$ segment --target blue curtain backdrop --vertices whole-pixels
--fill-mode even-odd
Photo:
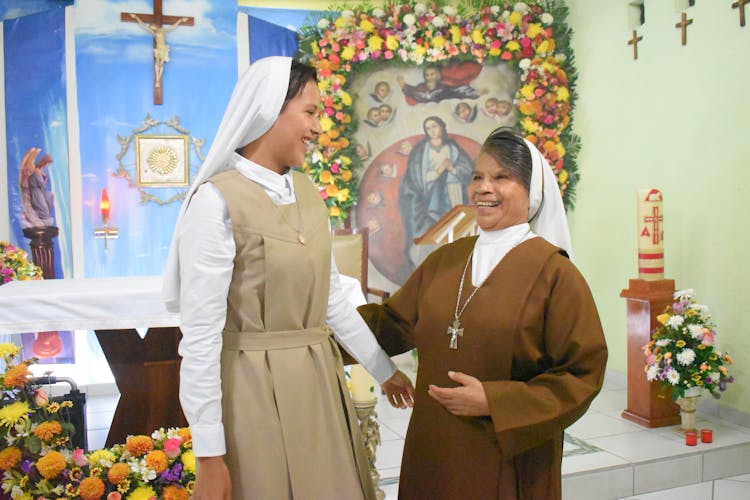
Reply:
[[[70,243],[70,213],[65,63],[65,15],[63,7],[10,20],[4,22],[5,91],[8,180],[8,191],[11,237],[13,243],[29,251],[28,241],[23,235],[23,208],[18,183],[19,169],[23,156],[31,147],[42,148],[38,159],[46,153],[52,157],[53,162],[48,169],[51,190],[55,198],[53,216],[60,235],[55,240],[55,277],[61,278],[72,274],[72,251]]]
[[[253,16],[249,16],[249,22],[250,58],[251,63],[261,58],[271,56],[294,56],[297,51],[298,44],[296,33],[288,28],[274,24]]]

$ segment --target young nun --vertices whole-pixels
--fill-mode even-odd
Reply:
[[[302,165],[309,143],[319,135],[320,97],[314,70],[285,57],[270,57],[256,61],[237,83],[208,155],[188,193],[178,219],[165,274],[164,289],[168,309],[179,312],[182,333],[180,399],[190,426],[198,464],[193,498],[276,499],[375,498],[364,449],[346,386],[341,357],[334,338],[380,382],[393,405],[411,405],[412,388],[408,379],[396,369],[359,316],[343,296],[332,255],[327,210],[313,183],[302,173],[289,168]]]
[[[564,208],[554,173],[537,149],[509,128],[495,130],[484,143],[467,192],[475,208],[480,235],[461,239],[435,250],[384,305],[367,304],[358,308],[390,355],[417,347],[419,360],[414,408],[407,432],[398,495],[403,499],[517,499],[540,500],[561,498],[561,467],[563,431],[583,414],[601,387],[608,353],[596,307],[584,278],[569,259],[570,242]]]

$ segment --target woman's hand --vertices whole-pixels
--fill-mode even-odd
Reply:
[[[442,388],[431,384],[428,389],[428,394],[442,405],[451,413],[458,416],[486,416],[490,414],[489,408],[485,393],[481,382],[476,378],[460,372],[455,372],[449,371],[448,374],[450,379],[460,384],[460,387],[450,388]]]
[[[414,403],[414,388],[411,381],[404,373],[399,370],[381,386],[387,397],[390,404],[394,407],[404,409],[408,407],[413,407]]]
[[[231,500],[231,482],[229,472],[222,455],[213,457],[197,457],[197,473],[192,498],[195,500]]]

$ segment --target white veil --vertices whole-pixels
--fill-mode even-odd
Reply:
[[[563,202],[556,177],[547,161],[533,143],[524,139],[530,151],[532,160],[532,169],[529,193],[530,206],[529,211],[529,221],[532,231],[552,244],[561,248],[567,252],[570,259],[573,258],[571,241]]]
[[[292,59],[288,57],[266,57],[253,63],[236,84],[211,147],[186,196],[177,219],[163,279],[163,298],[169,311],[179,312],[180,285],[179,262],[179,241],[184,214],[196,189],[210,177],[231,167],[229,160],[234,151],[256,140],[269,130],[275,122],[281,110],[288,87]]]

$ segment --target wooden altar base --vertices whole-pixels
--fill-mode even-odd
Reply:
[[[679,408],[672,400],[670,392],[663,392],[659,384],[650,382],[646,379],[644,368],[646,363],[643,348],[651,339],[651,333],[658,325],[656,318],[669,305],[673,303],[674,280],[654,280],[630,279],[628,289],[622,290],[620,296],[627,299],[627,334],[628,338],[627,349],[627,407],[622,413],[623,418],[649,428],[669,426],[680,423]]]

